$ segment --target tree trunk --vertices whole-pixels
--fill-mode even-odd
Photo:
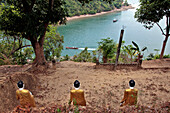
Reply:
[[[165,40],[164,39],[163,44],[161,52],[160,59],[164,58],[163,57],[166,45],[169,35],[169,32],[170,28],[169,30],[170,24],[169,26],[170,22],[170,17],[167,16],[166,26],[167,25],[166,31]]]
[[[107,56],[103,56],[103,63],[107,63]]]
[[[44,32],[41,36],[40,34],[40,37],[38,41],[37,38],[32,37],[31,40],[30,40],[35,53],[35,59],[33,63],[33,67],[44,66],[42,67],[48,68],[48,65],[44,55],[44,50],[43,46],[45,37],[46,31],[48,24],[46,24],[48,23],[44,24]]]
[[[163,40],[163,44],[161,52],[160,59],[162,59],[164,54],[165,49],[168,38],[168,36],[166,36],[164,42]]]
[[[35,59],[33,63],[33,66],[37,67],[38,65],[42,65],[47,66],[47,64],[46,60],[44,56],[44,52],[43,45],[39,45],[41,44],[37,41],[31,41],[35,54]]]

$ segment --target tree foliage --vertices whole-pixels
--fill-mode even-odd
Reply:
[[[109,11],[114,9],[115,8],[120,8],[122,5],[123,0],[120,0],[110,1],[110,3],[107,2],[102,0],[94,0],[90,2],[88,3],[90,4],[85,4],[82,6],[80,2],[76,0],[66,0],[66,6],[68,10],[68,16],[77,16],[87,14],[92,14],[99,13],[103,11]]]
[[[125,0],[124,4],[122,5],[125,6],[129,6],[128,2],[126,1],[128,0]]]
[[[30,50],[29,52],[28,48],[24,49],[23,48],[31,46],[25,43],[26,40],[22,39],[24,38],[16,37],[12,37],[8,35],[7,36],[4,32],[0,32],[0,62],[1,62],[0,64],[14,64],[12,63],[22,64],[26,63],[26,59],[30,58]],[[21,62],[22,60],[23,62],[23,63]]]
[[[61,52],[63,48],[62,42],[63,44],[64,42],[64,37],[59,35],[59,33],[56,33],[57,27],[58,26],[53,26],[51,25],[49,26],[50,28],[49,32],[48,30],[45,36],[44,47],[44,54],[47,61],[49,59],[50,60],[54,59],[55,55],[58,59],[61,55]]]
[[[140,53],[144,51],[148,48],[147,47],[143,47],[140,51],[138,44],[137,46],[137,42],[136,44],[133,40],[132,43],[132,44],[135,46],[130,49],[135,51],[133,52],[135,53],[142,54]]]
[[[77,62],[91,62],[92,60],[91,52],[90,54],[87,49],[89,49],[87,47],[82,51],[80,51],[82,52],[77,55],[74,55],[73,60]]]
[[[99,44],[98,48],[100,52],[101,50],[103,57],[103,62],[106,63],[107,63],[107,58],[113,58],[111,57],[115,56],[116,52],[116,43],[112,40],[114,39],[110,39],[109,37],[105,39],[101,39],[101,41],[97,43]]]

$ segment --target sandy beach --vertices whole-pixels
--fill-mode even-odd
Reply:
[[[124,11],[129,9],[133,9],[134,7],[133,8],[130,4],[130,6],[124,6],[119,9],[115,8],[115,9],[110,11],[104,12],[93,14],[81,15],[79,16],[67,17],[67,21],[78,19],[83,18],[91,17],[105,14],[110,13],[121,11]]]

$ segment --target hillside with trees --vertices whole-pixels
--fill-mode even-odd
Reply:
[[[110,3],[107,2],[102,0],[96,0],[92,1],[88,4],[84,4],[82,7],[82,4],[77,0],[68,0],[64,1],[66,2],[66,7],[68,10],[68,15],[69,17],[82,15],[89,14],[93,14],[100,13],[100,12],[113,10],[115,8],[121,8],[122,5],[124,5],[123,2],[123,0],[117,0],[113,1]],[[127,1],[125,1],[125,5],[128,5]]]

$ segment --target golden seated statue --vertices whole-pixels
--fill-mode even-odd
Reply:
[[[22,81],[19,81],[17,85],[18,85],[19,89],[16,91],[16,96],[17,100],[20,100],[20,103],[21,107],[25,107],[23,108],[30,107],[35,107],[35,103],[34,98],[30,91],[25,89],[24,90],[24,85]]]
[[[126,89],[124,92],[124,96],[121,102],[120,101],[120,106],[129,105],[133,105],[137,104],[137,97],[138,91],[139,90],[135,89],[134,90],[135,82],[134,80],[131,80],[129,81],[130,89]]]
[[[86,106],[86,102],[84,96],[84,91],[80,89],[79,90],[80,83],[77,79],[74,83],[75,90],[71,90],[70,93],[70,99],[69,103],[70,105],[73,100],[73,105],[75,105]]]

